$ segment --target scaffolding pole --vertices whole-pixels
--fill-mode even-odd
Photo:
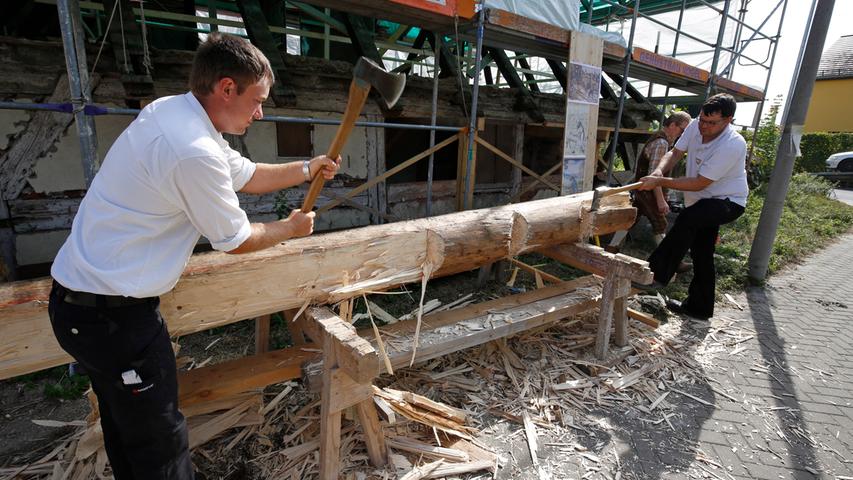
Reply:
[[[81,148],[81,157],[84,176],[87,189],[91,184],[96,173],[97,151],[97,139],[95,133],[94,119],[84,113],[84,106],[91,102],[91,92],[87,68],[84,39],[81,24],[82,20],[80,13],[78,0],[58,0],[57,5],[58,13],[62,36],[72,105]]]
[[[632,56],[631,55],[635,33],[638,13],[640,5],[640,0],[635,0],[632,15],[632,21],[628,44],[626,52],[625,63],[623,70],[621,88],[614,128],[613,137],[608,153],[607,174],[607,186],[612,183],[613,162],[618,141],[622,115],[624,107],[625,97],[628,81],[629,70]]]
[[[814,0],[812,7],[812,18],[806,27],[797,70],[786,100],[782,134],[777,151],[776,162],[769,183],[767,192],[748,259],[748,277],[754,281],[761,282],[766,278],[770,258],[793,169],[795,157],[799,154],[799,143],[807,113],[822,53],[834,6],[834,0]]]
[[[725,0],[723,11],[721,13],[720,25],[717,38],[714,55],[709,73],[710,73],[707,86],[706,87],[705,98],[707,99],[711,94],[711,92],[715,83],[716,71],[719,61],[720,52],[722,48],[722,44],[730,6],[732,0]]]
[[[739,48],[736,54],[733,55],[728,66],[722,73],[730,78],[737,60],[756,36],[757,31],[756,30]],[[781,5],[787,6],[787,0],[779,0],[775,6],[762,22],[758,28],[758,30],[761,30],[767,22],[775,13]],[[771,38],[767,37],[774,45],[778,43],[781,32],[781,28],[779,28],[775,37]],[[781,22],[784,18],[784,7],[780,22],[781,27]]]
[[[433,43],[434,53],[434,72],[431,111],[430,126],[435,127],[437,119],[437,105],[439,85],[439,74],[441,41],[441,34],[435,33],[433,35],[434,39]],[[432,213],[432,196],[434,165],[434,152],[431,152],[428,161],[427,181],[426,204],[426,217],[430,217]],[[435,145],[435,129],[430,129],[430,151]]]
[[[473,163],[474,149],[476,149],[478,93],[479,87],[479,77],[481,68],[482,58],[481,52],[483,43],[485,16],[485,5],[481,3],[478,14],[477,27],[474,78],[472,92],[467,158],[466,163],[464,196],[462,204],[464,209],[470,209],[474,206],[469,204],[469,196],[472,196],[470,181],[471,176],[473,173]]]
[[[677,51],[683,20],[687,0],[682,0],[682,2],[676,29],[672,54],[672,58],[676,58]],[[670,87],[667,83],[665,91],[664,99],[661,110],[660,124],[661,128],[666,115],[666,105],[669,97]]]

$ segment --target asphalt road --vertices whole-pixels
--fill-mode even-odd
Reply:
[[[853,205],[853,189],[836,189],[834,191],[837,199],[850,205]]]

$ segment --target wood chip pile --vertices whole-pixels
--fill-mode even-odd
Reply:
[[[370,466],[360,427],[350,412],[345,413],[341,441],[342,479],[413,479],[446,477],[491,478],[500,469],[521,461],[521,453],[497,449],[496,437],[507,435],[526,444],[526,458],[541,478],[551,478],[556,466],[545,464],[537,452],[545,446],[556,447],[581,460],[592,473],[603,460],[578,444],[575,435],[582,435],[603,411],[634,412],[647,423],[670,429],[674,402],[707,402],[687,392],[689,385],[698,381],[707,383],[703,369],[717,354],[734,352],[752,333],[725,322],[710,331],[708,341],[683,334],[684,323],[676,318],[654,330],[632,320],[629,347],[611,349],[611,356],[603,361],[593,360],[597,315],[592,313],[565,321],[407,368],[397,369],[393,378],[385,374],[377,380],[374,399],[384,427],[391,460],[383,469]],[[194,462],[200,471],[219,478],[311,478],[319,472],[319,398],[301,383],[289,382],[244,395],[222,413],[193,417],[189,423]],[[32,478],[75,479],[100,478],[109,474],[97,427],[85,428],[85,422],[77,422],[81,429],[63,438],[50,453],[32,464],[0,469],[0,478]],[[467,296],[455,305],[468,304]]]

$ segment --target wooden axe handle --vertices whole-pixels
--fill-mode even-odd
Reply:
[[[642,186],[642,182],[635,182],[618,187],[608,188],[601,193],[600,197],[604,197],[627,191],[633,190],[638,188]]]
[[[370,89],[370,85],[360,86],[354,79],[350,85],[347,105],[344,114],[342,121],[330,146],[327,152],[327,157],[333,160],[336,159],[341,152],[366,101]],[[314,175],[300,211],[307,213],[313,209],[316,200],[325,182],[323,175],[318,171]]]

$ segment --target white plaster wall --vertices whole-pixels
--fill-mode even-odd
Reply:
[[[35,191],[46,193],[85,189],[85,181],[83,172],[79,139],[76,127],[73,123],[63,134],[53,150],[37,161],[34,170],[35,176],[27,180]],[[129,124],[133,121],[134,117],[121,115],[95,116],[95,128],[98,144],[97,152],[99,164],[105,158],[106,154],[116,139]]]
[[[26,265],[52,262],[60,248],[69,234],[71,230],[59,230],[61,231],[42,232],[31,234],[20,234],[15,237],[16,261],[17,265]]]
[[[245,135],[244,140],[249,153],[249,157],[253,162],[260,163],[284,163],[284,160],[280,160],[277,155],[277,149],[276,126],[274,122],[254,122]]]
[[[365,127],[355,127],[350,134],[341,154],[342,158],[340,173],[348,175],[352,177],[365,179],[368,175],[367,162],[367,137]],[[314,155],[326,154],[338,129],[338,125],[314,125],[314,132],[312,141],[314,148]],[[315,115],[319,118],[341,119],[340,117]]]
[[[30,116],[26,111],[18,110],[0,110],[0,150],[4,150],[9,147],[10,139],[25,129],[26,122]]]

